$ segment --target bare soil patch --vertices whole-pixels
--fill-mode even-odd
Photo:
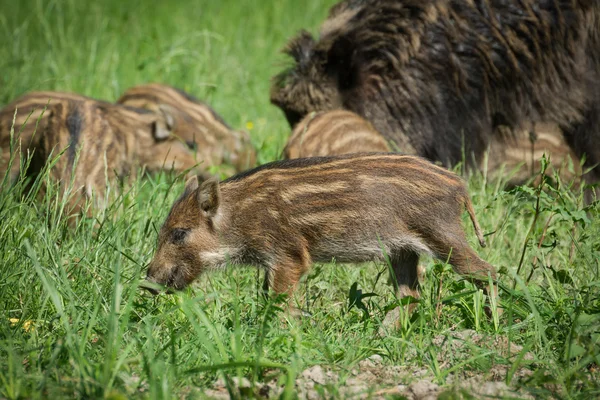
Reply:
[[[531,375],[530,369],[523,367],[517,368],[512,376],[511,385],[505,384],[512,360],[519,356],[529,364],[534,357],[529,353],[521,354],[523,348],[501,336],[487,337],[470,330],[435,336],[431,344],[437,348],[437,361],[441,371],[455,368],[442,379],[437,379],[430,368],[411,365],[390,365],[379,355],[374,355],[361,361],[349,371],[328,366],[314,365],[304,370],[296,379],[295,388],[300,399],[345,398],[369,398],[373,399],[402,398],[413,400],[437,399],[444,394],[468,394],[477,398],[534,398],[518,390],[518,382]],[[268,399],[276,398],[283,392],[283,386],[276,381],[252,383],[246,379],[234,379],[235,387],[234,391],[242,398],[250,397]],[[472,346],[493,351],[493,355],[503,360],[485,371],[469,368],[466,363],[463,369],[460,364],[473,357]],[[214,384],[212,389],[204,391],[203,395],[213,399],[227,399],[231,398],[224,381],[220,379]]]

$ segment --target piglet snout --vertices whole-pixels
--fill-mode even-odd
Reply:
[[[155,296],[159,294],[160,294],[160,286],[162,286],[158,284],[154,278],[149,275],[147,275],[145,279],[140,285],[142,289],[146,290]]]

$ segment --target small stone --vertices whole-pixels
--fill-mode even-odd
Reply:
[[[218,378],[213,385],[213,388],[217,388],[226,387],[226,384],[223,378]]]
[[[301,378],[304,378],[305,380],[309,380],[315,383],[323,385],[326,383],[326,378],[327,376],[320,365],[316,365],[306,370],[301,373]]]
[[[435,398],[439,388],[437,384],[427,380],[423,380],[413,383],[409,386],[409,390],[413,395],[415,399],[426,399],[430,397]]]
[[[383,338],[387,337],[388,335],[392,335],[397,329],[397,322],[400,316],[400,312],[398,306],[386,314],[378,331],[378,335]]]
[[[485,397],[495,397],[502,396],[505,392],[509,390],[508,386],[503,382],[485,382],[479,386],[479,389],[473,388],[477,393]]]
[[[373,363],[376,364],[380,364],[383,362],[383,358],[379,355],[377,354],[375,354],[371,356],[367,359],[369,360]]]
[[[232,380],[234,384],[237,388],[249,388],[251,387],[251,383],[250,382],[247,378],[243,377],[241,379],[237,377],[233,377]]]
[[[209,390],[204,390],[204,395],[208,398],[215,400],[227,400],[231,398],[226,390],[217,390],[207,389]]]

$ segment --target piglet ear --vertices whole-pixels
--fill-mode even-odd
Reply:
[[[155,121],[152,127],[152,133],[155,140],[159,141],[167,139],[170,136],[171,132],[167,127],[162,121]]]
[[[165,120],[166,126],[169,131],[171,131],[174,129],[175,121],[173,114],[174,112],[173,108],[171,106],[164,104],[160,104],[159,106],[159,110]]]
[[[185,197],[186,196],[191,193],[197,189],[199,185],[197,176],[194,174],[190,174],[191,176],[186,182],[183,196]]]
[[[203,182],[198,189],[197,193],[198,197],[198,203],[201,209],[205,212],[210,216],[214,216],[216,213],[219,206],[220,200],[220,191],[219,182],[217,178],[213,177]]]

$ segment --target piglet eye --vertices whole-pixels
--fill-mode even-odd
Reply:
[[[187,229],[179,229],[179,228],[173,230],[171,236],[171,242],[175,244],[181,244],[185,239],[185,238],[189,232],[189,230]]]

